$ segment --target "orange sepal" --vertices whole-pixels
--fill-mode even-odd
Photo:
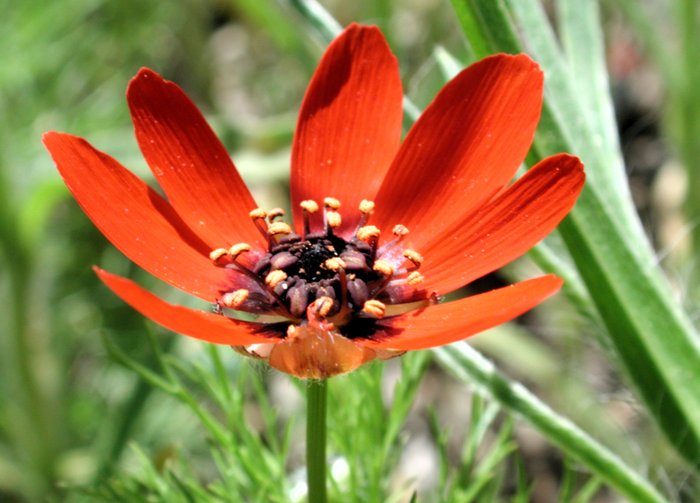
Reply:
[[[290,325],[285,339],[271,348],[269,355],[269,364],[278,370],[303,379],[325,379],[351,371],[376,358],[386,359],[385,351],[376,351],[358,344],[340,334],[334,324],[326,320],[322,314],[323,306],[327,298],[320,298],[308,306],[306,313],[307,323],[299,326]]]
[[[316,323],[297,327],[290,331],[284,341],[277,344],[272,348],[269,359],[269,364],[280,371],[304,379],[326,379],[334,376],[352,371],[377,357],[375,350],[361,346],[344,337],[333,328],[325,328]]]

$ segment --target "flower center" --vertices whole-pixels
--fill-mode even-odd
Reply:
[[[245,254],[252,249],[247,243],[239,243],[227,248],[217,248],[209,256],[216,266],[234,269],[252,278],[259,288],[241,289],[225,292],[217,299],[215,307],[220,313],[226,308],[255,313],[273,314],[295,323],[302,323],[307,317],[307,308],[313,306],[315,314],[341,328],[358,319],[377,320],[387,315],[387,306],[401,300],[395,295],[396,289],[407,288],[415,289],[424,279],[418,270],[424,258],[413,249],[397,250],[409,230],[402,225],[395,225],[392,238],[379,247],[380,229],[367,223],[374,210],[374,202],[364,200],[359,204],[360,222],[350,237],[344,237],[336,233],[342,223],[339,200],[332,198],[325,198],[321,215],[323,225],[321,231],[311,232],[311,218],[319,218],[319,205],[310,199],[300,204],[303,211],[303,232],[297,235],[287,223],[277,220],[285,214],[281,209],[251,211],[250,216],[268,243],[268,251],[255,261],[244,261]]]

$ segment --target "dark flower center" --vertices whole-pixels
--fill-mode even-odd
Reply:
[[[334,302],[327,316],[338,315],[342,310],[347,315],[361,311],[366,301],[379,296],[386,279],[373,268],[375,262],[370,245],[355,239],[347,240],[331,234],[325,235],[309,236],[304,241],[297,236],[291,237],[289,242],[277,245],[259,261],[255,269],[262,281],[273,274],[273,292],[294,318],[302,318],[309,304],[322,297],[327,297]],[[276,275],[282,279],[278,282],[274,281],[275,270],[285,274]]]
[[[402,288],[415,289],[424,278],[417,271],[423,259],[415,250],[407,249],[397,256],[395,248],[409,231],[399,224],[393,228],[393,237],[379,248],[380,229],[367,224],[374,207],[373,203],[364,200],[360,205],[361,220],[352,237],[343,237],[335,233],[343,223],[339,212],[340,202],[332,198],[325,198],[323,212],[323,231],[310,233],[310,217],[320,209],[314,201],[302,201],[304,227],[302,235],[294,233],[289,225],[276,219],[285,213],[279,208],[268,212],[258,209],[251,211],[251,218],[268,242],[268,251],[251,265],[246,265],[239,259],[252,248],[246,243],[237,244],[228,249],[220,248],[211,252],[210,257],[217,266],[234,269],[247,275],[257,283],[258,289],[241,289],[222,293],[215,306],[220,313],[226,308],[255,313],[273,314],[298,324],[307,319],[307,308],[315,309],[315,315],[327,319],[343,332],[354,332],[353,327],[361,326],[365,329],[386,314],[387,306],[397,302],[391,291]],[[382,257],[392,250],[393,264]]]
[[[325,262],[330,258],[339,256],[333,243],[328,238],[316,241],[308,240],[290,247],[289,252],[282,252],[283,258],[285,253],[289,253],[294,258],[298,258],[296,271],[290,269],[289,274],[300,275],[299,279],[306,279],[312,281],[329,278],[335,274],[324,266]],[[279,254],[273,257],[273,259],[279,256]],[[341,246],[347,245],[343,242]]]

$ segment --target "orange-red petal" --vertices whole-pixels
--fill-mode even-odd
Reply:
[[[140,149],[171,204],[193,231],[203,239],[212,249],[238,242],[246,242],[263,248],[265,244],[248,216],[249,212],[257,206],[238,173],[228,153],[209,126],[202,114],[182,90],[175,84],[166,80],[151,70],[144,68],[131,80],[126,94]]]
[[[66,184],[83,210],[104,235],[123,253],[142,268],[161,279],[192,294],[211,301],[217,297],[220,289],[228,289],[231,285],[231,279],[224,270],[213,267],[208,257],[210,250],[186,225],[167,202],[138,178],[105,153],[99,151],[81,138],[63,133],[49,132],[44,135],[43,140]]]
[[[474,213],[440,235],[435,236],[430,243],[419,248],[425,257],[421,270],[425,278],[422,288],[444,294],[456,289],[518,258],[552,231],[571,209],[584,185],[585,177],[582,163],[577,157],[566,154],[559,154],[543,160],[530,170],[513,185]]]
[[[399,146],[401,131],[402,109],[402,90],[398,64],[381,33],[376,27],[352,25],[329,45],[308,87],[300,112],[292,152],[291,191],[297,229],[301,222],[298,205],[302,200],[313,199],[320,203],[326,196],[338,198],[344,207],[342,229],[353,229],[357,222],[358,214],[357,208],[361,199],[373,199]]]
[[[563,283],[557,276],[547,275],[518,283],[502,288],[452,302],[437,305],[387,320],[382,324],[387,327],[384,334],[372,340],[368,339],[361,342],[371,348],[378,348],[400,350],[416,350],[439,346],[455,342],[513,319],[527,311],[558,291]]]
[[[524,54],[515,56],[499,54],[484,59],[470,66],[449,82],[426,109],[408,134],[377,195],[374,223],[381,228],[390,228],[396,224],[403,224],[411,230],[437,234],[486,201],[511,180],[526,154],[532,141],[540,113],[542,101],[543,75],[538,65]]]
[[[275,342],[280,339],[261,333],[262,325],[235,320],[223,316],[171,304],[166,302],[139,286],[131,280],[115,275],[94,266],[95,271],[100,279],[119,297],[141,314],[162,326],[177,333],[215,344],[234,345],[243,345]]]

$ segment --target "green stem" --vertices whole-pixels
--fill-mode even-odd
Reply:
[[[308,497],[309,503],[327,503],[326,480],[326,414],[327,392],[327,380],[313,380],[308,382],[307,395],[307,435],[306,442]]]
[[[686,209],[689,220],[693,223],[693,252],[696,257],[700,256],[700,226],[696,224],[700,218],[700,202],[698,202],[697,194],[700,184],[700,140],[698,136],[700,132],[700,100],[697,96],[697,87],[700,83],[700,70],[698,70],[698,57],[700,57],[700,38],[698,34],[698,22],[700,9],[697,4],[697,0],[684,0],[678,3],[678,23],[680,27],[681,39],[680,77],[677,88],[672,99],[675,104],[678,116],[677,133],[679,153],[688,175],[688,186],[686,204]]]
[[[16,210],[12,207],[10,182],[0,171],[0,266],[8,268],[2,273],[8,278],[9,299],[8,297],[9,315],[5,323],[14,337],[3,349],[7,351],[6,373],[2,376],[6,383],[9,398],[22,415],[22,420],[15,423],[18,427],[18,436],[15,440],[18,448],[35,471],[41,474],[42,478],[29,483],[31,490],[37,495],[48,489],[54,476],[53,471],[57,446],[50,425],[51,417],[55,415],[48,402],[48,398],[42,389],[34,365],[35,359],[32,346],[32,335],[29,322],[30,318],[31,292],[30,293],[31,267],[30,247],[22,240]]]
[[[310,21],[322,36],[325,41],[328,42],[333,39],[341,33],[342,27],[318,1],[314,0],[289,0],[289,4],[306,20]]]

